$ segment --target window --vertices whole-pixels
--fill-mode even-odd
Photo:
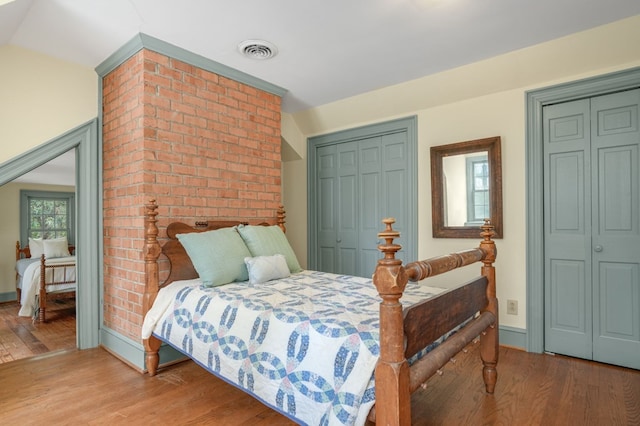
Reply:
[[[468,196],[467,205],[467,221],[466,226],[484,223],[484,219],[490,217],[489,171],[488,159],[486,155],[470,157],[466,158],[467,172],[467,192]]]
[[[20,208],[20,229],[22,245],[28,244],[28,238],[41,238],[46,239],[66,237],[70,245],[75,243],[75,193],[21,190],[20,195],[21,199]]]

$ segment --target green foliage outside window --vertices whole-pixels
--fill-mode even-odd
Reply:
[[[49,239],[66,237],[70,244],[74,244],[75,236],[75,194],[64,192],[41,191],[21,190],[21,238],[22,244],[28,244],[28,238]]]

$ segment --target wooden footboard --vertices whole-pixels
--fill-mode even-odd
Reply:
[[[487,222],[482,228],[480,247],[405,265],[394,256],[401,247],[393,242],[400,234],[392,229],[393,219],[385,219],[386,229],[378,235],[386,241],[378,247],[384,254],[384,258],[379,260],[373,279],[382,300],[380,307],[380,358],[375,372],[376,388],[376,404],[369,418],[377,424],[388,425],[409,425],[411,421],[410,394],[477,336],[481,334],[481,356],[484,364],[483,377],[487,393],[493,393],[497,378],[496,366],[498,359],[498,304],[496,296],[494,263],[496,256],[495,243],[491,240],[492,226]],[[404,310],[400,300],[408,281],[418,281],[476,262],[482,262],[481,277],[467,284]],[[460,330],[435,349],[409,367],[407,359],[479,312],[478,316],[469,322]]]
[[[40,260],[40,277],[39,296],[38,321],[42,323],[46,322],[47,297],[48,291],[48,287],[54,285],[71,284],[77,281],[74,280],[67,280],[67,269],[76,267],[76,263],[61,264],[63,263],[49,265],[45,263],[45,256],[43,253]],[[59,280],[55,280],[56,274],[56,270],[61,270],[63,279]],[[47,283],[47,270],[51,271],[50,275],[53,280]],[[74,290],[70,290],[69,294]]]

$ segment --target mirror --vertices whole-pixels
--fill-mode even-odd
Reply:
[[[480,227],[486,218],[490,218],[495,228],[494,238],[502,238],[502,183],[501,160],[501,143],[500,136],[487,138],[439,146],[431,147],[432,214],[433,238],[480,238]]]

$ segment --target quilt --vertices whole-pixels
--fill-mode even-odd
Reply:
[[[217,287],[204,287],[199,280],[178,281],[160,290],[153,306],[145,317],[142,330],[143,339],[152,334],[190,357],[210,372],[242,389],[298,423],[314,425],[364,424],[375,397],[373,374],[379,355],[379,297],[371,279],[313,271],[303,271],[286,278],[253,285],[248,282],[233,283]],[[409,305],[433,296],[444,290],[409,282],[401,302]]]
[[[23,316],[30,317],[36,314],[39,304],[38,299],[39,295],[41,271],[39,258],[37,261],[28,264],[21,278],[21,307],[19,311],[19,316]],[[47,272],[46,282],[63,281],[70,281],[73,283],[47,286],[47,292],[64,291],[74,290],[76,286],[75,282],[76,278],[76,267],[62,268],[48,269]],[[75,264],[76,260],[75,256],[47,259],[45,264]]]

